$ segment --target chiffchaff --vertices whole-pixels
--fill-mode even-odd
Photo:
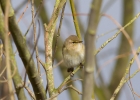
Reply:
[[[67,71],[68,72],[73,72],[74,68],[75,67],[80,65],[80,63],[81,65],[84,59],[85,52],[85,48],[82,42],[77,36],[73,35],[72,35],[68,37],[65,41],[63,45],[62,51],[64,62],[68,68]]]

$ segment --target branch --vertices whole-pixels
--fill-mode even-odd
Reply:
[[[60,21],[58,31],[56,37],[57,35],[56,40],[54,46],[54,52],[53,59],[53,63],[54,65],[54,60],[55,54],[57,50],[57,47],[58,37],[60,37],[60,32],[62,24],[64,13],[65,8],[66,4],[67,3],[65,3],[62,10]]]
[[[54,80],[52,66],[53,65],[52,58],[52,50],[53,40],[54,34],[56,23],[56,21],[58,17],[60,11],[66,2],[66,0],[63,0],[59,1],[61,0],[56,0],[56,1],[53,13],[49,23],[48,26],[45,24],[44,23],[45,28],[45,32],[46,31],[44,36],[45,46],[45,63],[46,61],[45,68],[47,78],[48,86],[49,96],[52,97],[50,96],[54,95],[54,91],[52,90],[55,90],[54,84]]]
[[[11,32],[12,36],[18,50],[20,56],[25,67],[30,80],[35,94],[37,100],[44,100],[46,99],[46,95],[45,90],[42,83],[41,78],[40,78],[35,65],[30,53],[27,47],[25,38],[23,37],[21,32],[16,22],[16,17],[15,19],[14,11],[10,3],[10,12],[8,18],[9,16],[9,28]],[[0,0],[1,5],[4,12],[6,11],[4,10],[6,5],[5,4],[5,0]]]
[[[12,47],[12,45],[9,40],[11,39],[8,39],[9,49],[8,48],[9,52],[10,56],[9,54],[10,59],[11,71],[13,73],[14,73],[12,77],[14,85],[16,92],[17,98],[21,100],[21,98],[25,100],[27,100],[26,95],[25,97],[24,89],[22,88],[19,89],[15,87],[19,86],[18,85],[22,83],[22,80],[20,75],[18,71],[18,68],[16,62],[14,53]],[[3,42],[4,40],[4,33],[5,35],[4,30],[4,24],[2,11],[0,6],[0,36]]]
[[[85,63],[84,76],[83,89],[83,93],[82,100],[90,100],[92,99],[90,98],[95,99],[94,93],[93,90],[94,90],[93,88],[94,76],[93,76],[95,65],[95,56],[94,54],[95,50],[95,46],[96,32],[99,21],[100,16],[100,12],[102,1],[103,0],[93,0],[91,6],[89,18],[88,25],[88,27],[85,38]]]
[[[82,95],[82,93],[76,89],[76,88],[71,85],[66,87],[65,88],[58,92],[50,98],[46,100],[51,100],[56,97],[63,92],[63,91],[68,89],[69,88],[73,89],[74,91],[81,95]]]
[[[70,75],[66,78],[65,79],[61,84],[56,90],[58,91],[61,90],[62,87],[71,79],[71,75]],[[80,66],[79,66],[71,73],[75,74],[80,68]]]
[[[53,34],[46,32],[44,37],[45,45],[45,60],[46,58],[45,63],[46,61],[45,65],[45,69],[47,82],[48,86],[49,96],[51,97],[53,95],[54,85],[54,83],[53,71],[52,66],[52,46],[53,38]],[[44,26],[47,31],[47,27],[45,23]]]
[[[129,65],[126,69],[125,73],[122,78],[118,86],[114,92],[110,100],[114,100],[116,96],[124,84],[125,83],[127,83],[125,82],[129,80],[127,79],[128,80],[125,79],[127,75],[129,72],[131,65],[134,63],[135,57],[134,57],[130,60]],[[140,46],[137,51],[137,55],[139,55],[140,51]],[[129,77],[129,79],[130,79],[130,78]]]
[[[76,13],[74,2],[73,0],[70,0],[70,4],[72,12],[73,20],[75,27],[77,36],[81,39],[80,27],[79,29],[79,27],[77,18]]]
[[[123,27],[114,35],[110,38],[104,43],[103,43],[99,49],[98,49],[95,53],[96,56],[105,46],[119,35],[122,30],[123,30],[134,22],[140,15],[140,13],[138,13],[134,18]]]
[[[35,22],[34,9],[34,0],[31,1],[32,11],[32,20],[33,24],[34,38],[34,43],[35,45],[37,41],[36,36],[36,27]],[[39,57],[38,53],[38,49],[36,45],[35,47],[36,57],[37,62],[38,72],[40,75],[40,67],[39,60],[38,55]]]

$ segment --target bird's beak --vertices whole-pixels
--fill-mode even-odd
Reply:
[[[78,43],[82,43],[84,41],[78,41]]]

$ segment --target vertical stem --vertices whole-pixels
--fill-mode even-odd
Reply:
[[[10,3],[9,7],[10,7],[9,17],[8,15],[9,21],[8,20],[9,25],[9,29],[11,33],[12,36],[18,50],[19,54],[19,55],[26,69],[28,76],[33,88],[35,95],[37,100],[46,100],[47,96],[46,98],[46,93],[44,88],[40,77],[39,76],[38,72],[37,72],[35,64],[33,58],[32,60],[32,56],[29,51],[27,47],[25,37],[23,37],[21,32],[17,24],[16,19],[14,13],[14,11]],[[0,0],[0,2],[3,12],[5,12],[5,9],[6,5],[5,0]]]
[[[9,98],[11,99],[9,100],[14,100],[14,98],[12,86],[12,81],[10,77],[11,77],[11,69],[9,55],[9,50],[8,37],[8,21],[9,7],[9,2],[11,1],[7,0],[6,1],[6,5],[5,10],[6,8],[5,13],[4,21],[5,31],[5,47],[6,55],[5,53],[6,58],[6,62],[7,72],[7,77],[8,83],[9,93],[11,94]]]
[[[77,15],[74,4],[74,1],[72,0],[70,0],[71,10],[72,10],[73,20],[75,27],[77,36],[81,39],[81,35],[78,23],[77,16],[76,18]]]
[[[34,43],[35,45],[37,41],[35,40],[37,40],[36,37],[36,27],[35,22],[35,18],[34,14],[35,16],[34,11],[34,0],[31,1],[32,11],[31,9],[32,13],[32,20],[33,24],[34,38]],[[37,64],[39,75],[40,73],[40,68],[38,56],[39,56],[38,53],[38,49],[36,44],[35,50],[36,54]]]
[[[24,89],[22,88],[17,88],[18,86],[22,84],[22,80],[18,71],[18,70],[16,62],[14,53],[12,47],[11,42],[8,36],[9,52],[10,61],[11,69],[11,73],[14,73],[13,77],[12,77],[14,85],[16,92],[17,97],[19,100],[23,99],[21,100],[27,100],[26,95],[25,97]],[[0,35],[2,42],[1,40],[0,47],[0,53],[1,51],[0,55],[1,57],[2,55],[1,54],[3,54],[3,49],[2,48],[3,46],[2,41],[4,41],[5,40],[4,35],[5,35],[4,28],[4,17],[0,6]],[[4,86],[6,85],[8,84],[4,84]],[[7,68],[4,66],[3,66],[3,67]],[[4,94],[4,91],[3,92]]]
[[[67,0],[61,0],[61,3],[60,0],[57,0],[55,6],[52,16],[48,25],[48,27],[45,23],[44,26],[46,31],[44,36],[45,46],[45,63],[46,61],[45,68],[47,78],[48,86],[49,95],[50,97],[54,95],[55,94],[54,91],[55,93],[54,89],[55,91],[54,82],[53,72],[52,65],[52,50],[53,40],[55,28],[57,19],[60,11],[64,5],[66,1]],[[58,99],[56,98],[52,99],[54,100]]]
[[[95,96],[91,94],[93,93],[94,94],[93,90],[94,90],[93,86],[95,85],[93,85],[94,81],[94,77],[93,75],[95,74],[93,74],[95,66],[95,58],[94,54],[95,50],[95,39],[97,27],[99,22],[100,12],[102,1],[103,0],[93,0],[92,3],[89,17],[88,26],[88,27],[85,38],[85,65],[84,74],[83,89],[83,93],[82,100],[90,100],[95,99]]]
[[[53,34],[49,33],[46,31],[44,38],[45,42],[45,59],[46,65],[45,63],[45,68],[47,79],[48,89],[49,95],[51,98],[52,94],[53,96],[54,84],[53,69],[52,68],[52,48]],[[47,27],[45,23],[44,25],[46,30],[47,30]]]

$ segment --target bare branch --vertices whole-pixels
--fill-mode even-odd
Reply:
[[[95,99],[94,92],[93,93],[94,87],[93,89],[94,85],[93,83],[94,81],[94,76],[93,76],[95,65],[95,54],[94,56],[95,48],[95,42],[96,36],[95,38],[97,28],[99,21],[100,16],[100,12],[102,1],[103,0],[93,0],[91,6],[89,18],[88,24],[88,28],[85,36],[85,61],[84,76],[83,89],[83,93],[82,100],[90,100],[92,99],[90,98]]]

